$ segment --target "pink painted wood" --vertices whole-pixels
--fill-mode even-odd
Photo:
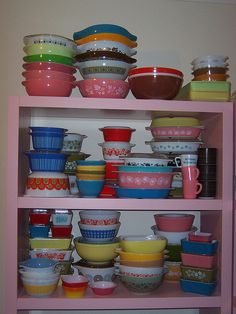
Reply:
[[[232,313],[232,289],[233,207],[233,103],[144,100],[90,99],[75,97],[27,97],[10,97],[8,108],[8,131],[7,200],[6,215],[8,248],[6,254],[7,275],[6,290],[6,308],[5,313],[16,314],[18,310],[63,309],[73,310],[86,309],[157,309],[198,308],[203,313],[215,313],[228,314]],[[116,209],[141,211],[172,210],[201,211],[202,231],[212,231],[214,235],[220,242],[219,256],[220,274],[218,287],[214,295],[209,297],[183,293],[176,284],[164,282],[155,293],[147,296],[136,296],[120,285],[115,293],[108,297],[102,298],[95,297],[89,289],[85,297],[79,300],[75,299],[66,299],[59,288],[52,297],[41,299],[33,298],[26,296],[17,279],[17,261],[24,258],[26,250],[25,224],[27,219],[27,212],[28,208],[70,208],[75,210],[84,209]],[[220,183],[217,190],[217,199],[211,200],[157,199],[159,200],[115,199],[44,198],[24,197],[25,181],[29,172],[22,153],[29,148],[29,138],[27,131],[31,116],[48,117],[52,116],[77,118],[76,117],[90,118],[129,119],[152,119],[158,112],[162,114],[183,115],[194,115],[198,114],[206,127],[205,136],[207,145],[219,148],[218,179]]]

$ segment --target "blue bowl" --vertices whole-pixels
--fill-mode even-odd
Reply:
[[[77,165],[84,166],[97,166],[104,165],[106,164],[104,160],[76,160]]]
[[[58,134],[65,133],[67,130],[68,132],[68,129],[53,127],[29,127],[29,129],[33,132],[47,132],[60,133]]]
[[[76,181],[80,196],[83,197],[94,198],[98,197],[103,188],[104,184],[105,184],[105,180],[81,180],[77,179]]]
[[[32,137],[33,148],[36,150],[40,150],[57,151],[61,151],[63,146],[64,139],[65,133],[48,132],[34,131],[36,132],[31,132],[30,134]]]
[[[30,237],[33,238],[47,238],[49,233],[50,227],[50,225],[29,225],[29,229]]]
[[[77,32],[74,32],[73,37],[74,40],[77,40],[90,35],[101,33],[113,33],[121,35],[126,37],[133,41],[135,41],[137,40],[137,36],[134,35],[129,32],[128,30],[121,26],[113,24],[96,24],[98,25],[93,25],[82,30]]]
[[[25,153],[28,158],[31,171],[45,171],[62,172],[64,171],[66,162],[67,154],[62,153],[58,153],[44,152],[30,151],[32,152],[27,152]]]
[[[30,259],[23,261],[19,263],[19,266],[32,268],[36,268],[43,269],[48,267],[55,266],[57,263],[58,262],[47,258],[33,258],[31,259]]]
[[[119,166],[118,167],[118,171],[121,172],[136,172],[153,173],[168,173],[173,172],[173,167],[165,166],[152,166],[148,167],[144,166],[135,166],[125,165],[121,165]]]
[[[182,251],[185,253],[195,254],[204,255],[213,255],[215,254],[218,247],[218,241],[216,240],[211,241],[213,242],[200,242],[190,241],[186,239],[182,239],[181,242]]]
[[[132,198],[147,199],[166,198],[168,197],[169,191],[172,189],[144,189],[146,188],[141,189],[129,188],[116,187],[115,189],[117,197],[122,198]]]
[[[211,295],[214,291],[216,287],[217,283],[216,282],[208,283],[194,281],[182,279],[180,279],[180,286],[183,291],[186,292],[194,293],[204,295]]]

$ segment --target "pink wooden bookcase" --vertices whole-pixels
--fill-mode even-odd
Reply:
[[[232,291],[233,279],[233,256],[233,182],[234,168],[233,149],[234,145],[233,132],[234,112],[233,103],[147,100],[94,99],[74,97],[65,98],[61,97],[26,97],[10,97],[8,107],[8,128],[7,133],[8,149],[7,180],[6,239],[8,240],[6,256],[7,273],[6,292],[6,305],[5,314],[15,314],[19,311],[42,310],[48,310],[121,309],[199,309],[201,314],[232,314],[233,295]],[[204,296],[182,292],[177,284],[164,282],[158,290],[153,294],[145,296],[136,296],[120,285],[115,293],[108,297],[98,298],[89,292],[83,299],[66,299],[59,287],[52,297],[41,299],[29,297],[24,292],[18,277],[17,268],[17,262],[28,257],[28,241],[27,234],[28,212],[29,208],[69,208],[74,210],[85,209],[123,209],[129,211],[143,211],[168,210],[195,211],[200,212],[201,222],[201,230],[213,233],[215,238],[220,242],[218,263],[219,267],[219,273],[217,291],[211,296]],[[120,118],[141,120],[150,119],[158,114],[173,115],[193,115],[199,117],[205,126],[204,141],[208,147],[217,147],[219,153],[217,198],[210,200],[159,199],[153,200],[137,199],[91,199],[69,198],[50,198],[24,197],[25,184],[28,173],[28,166],[22,153],[30,148],[30,137],[28,133],[31,117],[45,117],[52,116],[89,119],[106,118],[112,121]]]

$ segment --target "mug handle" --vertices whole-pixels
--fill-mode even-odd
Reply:
[[[202,184],[199,182],[198,181],[196,185],[197,189],[196,194],[199,194],[202,190]]]
[[[175,160],[176,167],[180,168],[182,167],[178,165],[179,160],[181,164],[181,158],[179,157],[175,157],[174,162]]]
[[[200,174],[200,170],[197,168],[195,168],[196,172],[195,179],[197,180]],[[200,193],[200,192],[199,191],[199,193]]]

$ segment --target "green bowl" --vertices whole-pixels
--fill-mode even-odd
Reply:
[[[138,294],[148,294],[154,291],[161,285],[163,278],[163,274],[160,274],[162,275],[147,278],[143,277],[139,277],[122,275],[121,274],[120,279],[121,281],[126,288],[131,291]]]
[[[36,55],[32,55],[23,57],[24,62],[52,62],[73,66],[76,61],[75,59],[68,57],[59,55],[49,54],[38,54]]]

